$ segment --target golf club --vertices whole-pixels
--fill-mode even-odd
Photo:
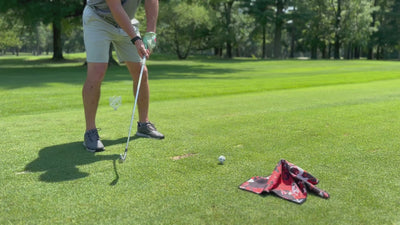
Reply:
[[[119,162],[122,163],[124,162],[127,156],[129,142],[130,140],[131,133],[134,117],[135,112],[138,98],[139,94],[139,91],[141,83],[143,72],[145,66],[146,60],[146,56],[144,56],[142,62],[142,64],[139,77],[136,94],[133,108],[132,113],[130,124],[129,132],[128,134],[127,141],[125,149],[124,154],[120,154]]]

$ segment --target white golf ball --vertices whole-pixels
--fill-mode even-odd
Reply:
[[[220,155],[218,159],[221,164],[224,163],[225,159],[226,160],[225,156],[221,155],[221,157]]]

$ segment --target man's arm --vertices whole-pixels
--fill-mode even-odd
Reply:
[[[111,11],[112,14],[115,20],[118,24],[129,36],[132,39],[137,36],[137,35],[134,30],[129,17],[123,8],[120,0],[106,0],[106,2]],[[140,57],[146,56],[147,59],[149,55],[149,54],[145,47],[143,42],[140,39],[135,41],[135,45],[137,49],[138,53]]]
[[[123,8],[120,0],[106,0],[106,2],[111,11],[112,14],[115,20],[122,29],[128,34],[131,39],[137,36],[132,26],[130,19]]]
[[[158,16],[159,8],[159,1],[157,0],[145,0],[145,8],[147,24],[146,32],[156,32],[156,28]]]

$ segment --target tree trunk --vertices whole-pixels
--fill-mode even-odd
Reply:
[[[63,54],[62,41],[61,37],[62,31],[61,19],[59,18],[54,18],[53,23],[52,21],[53,33],[53,57],[52,59],[56,61],[60,60],[64,60]]]
[[[315,40],[314,40],[312,44],[311,45],[311,59],[315,59],[314,60],[318,58],[317,54],[318,52],[317,44]]]
[[[119,65],[117,61],[113,58],[112,51],[113,53],[113,48],[112,43],[110,43],[109,52],[109,58],[108,65],[110,66],[115,65]]]
[[[361,51],[361,46],[360,48],[357,44],[357,46],[355,46],[354,51],[354,58],[356,59],[360,59],[361,55],[360,53]]]
[[[232,38],[233,36],[231,26],[231,13],[234,0],[233,0],[224,4],[225,13],[226,25],[227,33],[226,44],[227,56],[228,58],[232,58],[233,54],[232,53]]]
[[[227,50],[227,56],[228,58],[232,58],[233,57],[232,52],[232,44],[230,40],[227,40],[226,46]]]
[[[290,48],[290,54],[289,58],[294,58],[295,54],[295,33],[294,22],[291,26],[290,32],[291,32]]]
[[[284,7],[284,3],[283,0],[277,0],[276,7],[277,8],[275,22],[274,44],[274,58],[278,58],[278,59],[282,57],[281,54],[281,43],[283,24],[283,18],[284,14],[283,11]]]
[[[263,35],[262,50],[262,59],[265,59],[266,55],[266,24],[265,24],[262,29]]]
[[[327,47],[325,43],[323,43],[321,47],[320,45],[320,49],[322,56],[323,59],[327,59],[328,58],[327,53]]]
[[[175,31],[174,39],[175,39],[174,41],[176,49],[175,48],[178,58],[181,60],[186,59],[188,56],[191,50],[193,40],[194,39],[190,38],[187,48],[183,47],[185,49],[181,50],[180,45],[181,41],[180,43],[178,39],[178,35]]]
[[[328,48],[328,57],[327,55],[328,58],[326,59],[330,59],[332,54],[332,45],[333,44],[329,43]]]
[[[341,38],[339,32],[340,28],[341,18],[341,0],[338,0],[337,3],[338,8],[336,14],[335,30],[335,35],[334,52],[334,58],[336,59],[340,59],[340,50],[341,42],[340,44]]]
[[[368,52],[367,59],[372,60],[373,58],[373,44],[374,46],[373,42],[374,42],[372,38],[371,39],[369,42],[368,47]],[[372,14],[372,18],[371,27],[375,27],[376,21],[376,13],[375,10]],[[377,4],[377,0],[374,1],[374,5],[376,8]]]

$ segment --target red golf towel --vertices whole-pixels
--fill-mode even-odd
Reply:
[[[253,177],[239,186],[239,188],[245,190],[259,194],[266,193],[274,193],[280,197],[287,200],[301,204],[306,201],[307,195],[307,190],[311,191],[323,198],[328,199],[330,194],[316,187],[315,185],[318,184],[319,180],[306,171],[299,167],[283,159],[277,164],[277,165],[271,175],[267,177],[263,177],[259,176]]]

